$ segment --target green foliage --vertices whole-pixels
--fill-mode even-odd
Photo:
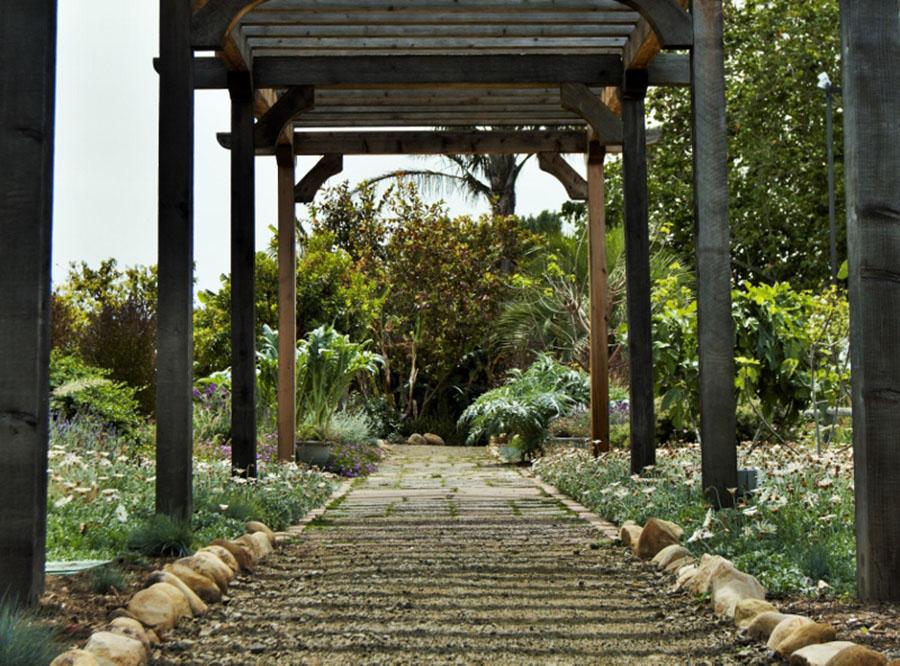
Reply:
[[[142,424],[135,388],[110,379],[111,370],[89,366],[79,357],[65,354],[59,350],[52,350],[50,368],[51,410],[62,418],[69,420],[79,417],[93,418],[125,435],[133,435]]]
[[[46,666],[64,649],[56,633],[52,628],[42,624],[34,617],[19,610],[8,600],[0,600],[0,664],[7,666]]]
[[[372,427],[366,415],[360,412],[342,410],[334,414],[329,425],[329,440],[340,443],[373,443]]]
[[[790,429],[797,425],[805,409],[813,406],[813,390],[817,409],[843,401],[849,376],[846,364],[847,356],[848,313],[846,300],[836,291],[817,296],[805,291],[795,291],[786,283],[755,285],[745,281],[732,293],[736,340],[736,385],[740,406],[756,415],[757,428],[764,427],[777,436],[776,429]],[[655,282],[653,291],[654,361],[656,392],[661,398],[661,407],[677,428],[692,429],[696,427],[699,411],[696,301],[690,282],[671,275]]]
[[[766,0],[730,0],[725,3],[725,62],[729,144],[729,209],[734,267],[738,279],[765,282],[787,281],[799,288],[815,288],[825,283],[829,274],[828,215],[825,145],[825,99],[815,80],[822,70],[840,87],[839,7],[837,0],[800,0],[781,4]],[[654,87],[648,95],[648,116],[665,119],[665,130],[659,143],[648,152],[650,222],[666,225],[666,244],[677,251],[683,264],[694,264],[691,122],[690,90]],[[838,219],[843,219],[841,107],[836,106],[835,137]],[[843,253],[846,225],[838,225],[839,253]],[[617,178],[611,178],[607,191],[618,192]]]
[[[89,582],[91,589],[94,593],[103,595],[115,592],[121,592],[125,590],[127,586],[127,581],[124,573],[117,567],[113,565],[105,565],[89,570]]]
[[[53,347],[69,355],[78,355],[90,365],[108,370],[108,376],[133,388],[143,414],[152,414],[155,397],[156,297],[156,269],[137,266],[120,270],[113,258],[102,262],[97,269],[90,268],[86,263],[72,264],[67,278],[55,291],[53,297]]]
[[[363,440],[352,441],[346,440],[331,445],[331,457],[326,467],[327,471],[347,477],[352,478],[369,474],[374,472],[383,456],[381,449],[369,441]]]
[[[512,370],[504,385],[483,394],[463,412],[459,422],[470,427],[469,444],[493,435],[507,434],[519,438],[523,455],[530,455],[541,448],[547,436],[550,419],[567,414],[575,408],[586,404],[589,399],[589,388],[587,376],[582,372],[563,366],[547,355],[541,354],[525,372],[516,369]]]
[[[191,527],[187,522],[177,520],[165,515],[157,514],[147,518],[144,522],[133,527],[128,536],[127,543],[127,548],[142,555],[152,557],[178,557],[191,554],[191,544],[193,540],[193,532]]]
[[[401,416],[385,395],[381,394],[375,395],[364,395],[360,393],[355,393],[350,396],[350,408],[364,415],[373,436],[383,439],[393,439],[400,433],[402,422]]]
[[[702,492],[698,447],[680,449],[659,449],[656,466],[635,477],[631,473],[628,451],[615,451],[595,459],[586,451],[568,452],[538,460],[534,468],[539,476],[599,514],[618,523],[631,519],[642,525],[651,516],[674,521],[684,528],[687,536],[685,545],[697,555],[709,552],[730,558],[737,567],[759,578],[772,595],[815,592],[818,580],[825,580],[836,594],[852,594],[855,584],[855,539],[853,527],[854,506],[852,484],[852,464],[847,454],[833,453],[820,458],[778,447],[742,453],[742,464],[761,469],[760,487],[754,494],[739,501],[738,509],[711,510]]]
[[[193,436],[195,445],[202,444],[206,445],[223,444],[230,439],[231,431],[231,393],[229,388],[230,382],[223,378],[215,377],[199,381],[193,393]]]

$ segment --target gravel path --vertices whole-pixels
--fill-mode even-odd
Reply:
[[[681,594],[669,594],[670,582],[645,565],[632,560],[621,547],[600,540],[596,531],[510,467],[497,464],[482,448],[397,447],[378,473],[361,482],[292,543],[267,559],[253,576],[234,581],[227,604],[214,606],[206,617],[183,625],[155,653],[156,664],[576,664],[763,664],[760,650],[739,644],[730,625],[716,621],[706,606]]]

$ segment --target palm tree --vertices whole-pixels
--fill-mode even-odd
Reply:
[[[487,200],[493,214],[499,216],[515,215],[516,200],[515,185],[522,168],[531,156],[505,155],[448,155],[442,157],[444,168],[439,170],[401,170],[381,175],[367,181],[371,183],[389,179],[406,178],[414,180],[422,190],[439,196],[451,192],[463,192],[470,201]]]

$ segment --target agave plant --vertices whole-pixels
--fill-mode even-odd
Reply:
[[[590,396],[588,377],[585,373],[560,364],[547,354],[541,354],[526,371],[516,369],[511,371],[504,385],[483,394],[463,412],[459,422],[470,427],[469,444],[486,437],[503,434],[512,435],[525,456],[530,456],[541,449],[547,437],[549,424],[554,417],[567,415],[577,408],[587,404]]]

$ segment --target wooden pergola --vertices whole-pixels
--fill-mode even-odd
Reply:
[[[691,86],[692,93],[703,485],[713,502],[727,503],[737,485],[733,340],[729,243],[722,0],[694,0],[688,10],[674,0],[160,0],[159,257],[157,388],[157,511],[183,518],[192,514],[192,375],[194,90],[228,89],[232,103],[231,132],[219,138],[231,151],[233,464],[244,473],[255,473],[254,160],[259,154],[278,160],[280,326],[279,455],[293,458],[293,358],[295,338],[295,203],[310,201],[326,179],[341,171],[344,154],[538,154],[541,167],[561,180],[570,196],[588,200],[590,249],[592,433],[596,452],[608,447],[604,240],[604,157],[612,149],[623,153],[631,399],[632,466],[635,472],[654,463],[655,447],[644,97],[649,86]],[[0,590],[32,602],[42,590],[46,509],[51,218],[56,0],[8,0],[0,14],[0,161],[5,183],[0,216]],[[880,0],[842,0],[853,353],[853,390],[860,595],[867,599],[900,599],[900,346],[900,187],[900,145],[896,120],[900,82],[898,13]],[[323,156],[298,183],[295,155]],[[582,179],[560,155],[584,153],[588,178]]]

